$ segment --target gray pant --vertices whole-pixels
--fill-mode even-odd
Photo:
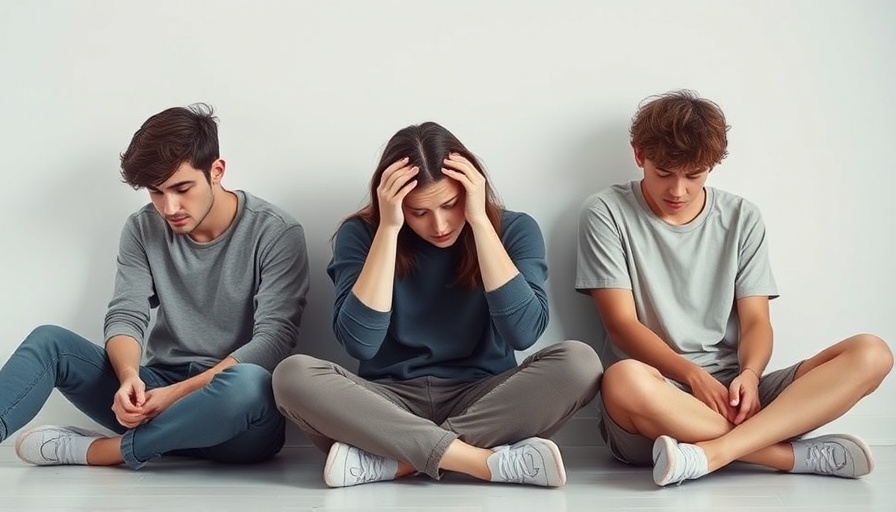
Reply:
[[[291,356],[278,365],[273,374],[273,389],[276,402],[282,413],[297,424],[315,445],[326,452],[336,440],[381,456],[408,463],[417,470],[438,479],[440,462],[448,446],[457,438],[476,447],[488,448],[521,440],[533,436],[550,437],[578,410],[590,402],[598,391],[602,367],[594,349],[579,341],[565,341],[548,347],[530,356],[518,366],[501,374],[472,382],[463,382],[433,377],[422,377],[406,380],[366,380],[333,363],[304,355]]]

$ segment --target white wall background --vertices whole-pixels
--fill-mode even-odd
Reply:
[[[400,127],[430,119],[444,124],[482,158],[508,208],[527,211],[540,222],[549,246],[551,323],[539,346],[568,337],[595,343],[594,311],[589,299],[572,291],[576,213],[586,195],[637,175],[627,144],[627,124],[641,98],[685,86],[719,102],[731,123],[729,158],[712,173],[710,184],[748,197],[763,209],[771,239],[772,261],[783,296],[772,305],[777,341],[772,367],[785,366],[855,332],[868,331],[896,341],[894,242],[891,201],[896,185],[890,154],[896,142],[896,30],[896,2],[880,1],[536,1],[532,0],[224,1],[0,0],[0,168],[3,172],[0,208],[0,363],[40,323],[60,324],[98,341],[113,279],[118,235],[125,217],[147,201],[146,192],[135,192],[118,181],[118,156],[145,118],[169,106],[205,101],[217,107],[223,156],[228,164],[225,185],[249,190],[284,207],[305,225],[311,260],[312,288],[300,350],[351,365],[329,330],[332,289],[324,271],[330,255],[328,241],[340,218],[358,208],[383,144]],[[852,431],[875,443],[896,443],[896,378],[892,378],[832,427]],[[87,420],[56,394],[37,420],[83,423]],[[563,432],[568,442],[598,442],[591,408]]]

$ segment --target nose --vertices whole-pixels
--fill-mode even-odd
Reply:
[[[436,212],[433,216],[433,228],[437,235],[442,235],[446,233],[448,229],[448,224],[447,215],[440,212]]]
[[[162,212],[165,216],[169,216],[173,215],[177,213],[179,209],[179,202],[176,196],[172,194],[166,194],[162,200],[163,204]]]
[[[679,198],[685,196],[687,191],[686,188],[686,181],[685,177],[675,176],[670,184],[669,191],[670,195],[676,198]]]

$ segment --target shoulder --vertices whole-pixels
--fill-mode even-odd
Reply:
[[[530,231],[541,232],[537,221],[527,213],[508,210],[503,210],[502,215],[502,230],[506,232],[513,231]]]
[[[244,203],[244,207],[243,215],[247,217],[251,222],[258,223],[267,224],[284,229],[292,227],[301,227],[300,223],[290,214],[278,206],[270,202],[260,198],[246,191],[238,190],[234,192],[242,197]]]
[[[713,207],[727,217],[730,216],[736,217],[741,224],[751,224],[762,223],[762,215],[758,206],[752,202],[739,195],[719,189],[707,187],[707,191],[713,195]]]
[[[374,236],[374,228],[360,218],[356,217],[352,217],[343,221],[337,229],[334,239],[335,247],[350,245],[370,245]]]
[[[155,237],[164,237],[166,233],[167,224],[155,208],[152,203],[149,203],[127,217],[124,225],[122,234],[131,236],[140,240],[151,239]]]
[[[611,212],[636,208],[638,200],[635,189],[638,185],[638,180],[614,185],[590,196],[583,202],[581,209],[583,213],[588,212]]]

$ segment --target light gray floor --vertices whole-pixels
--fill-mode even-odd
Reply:
[[[494,511],[499,512],[663,510],[728,512],[770,510],[791,512],[826,511],[896,511],[896,446],[874,446],[876,465],[874,472],[860,481],[805,475],[786,475],[748,465],[734,465],[704,479],[662,489],[653,485],[649,469],[627,468],[610,460],[605,448],[561,447],[568,472],[568,485],[558,489],[480,483],[454,474],[437,483],[422,477],[329,490],[320,478],[324,455],[311,448],[288,448],[270,463],[247,467],[236,467],[183,459],[164,459],[137,471],[122,468],[30,467],[18,461],[10,444],[0,445],[0,511],[95,510],[171,510],[424,511]]]

